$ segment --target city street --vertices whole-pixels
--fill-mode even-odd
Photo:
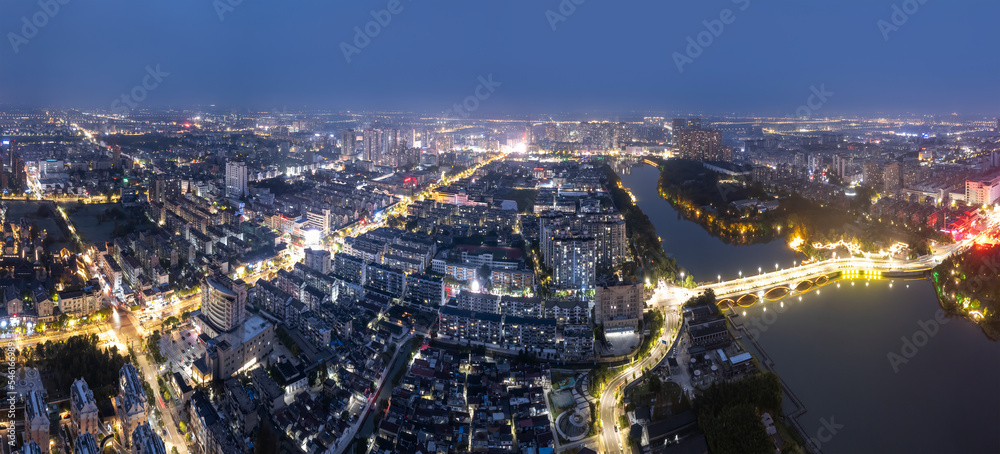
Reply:
[[[137,356],[138,363],[137,368],[156,394],[153,399],[160,412],[162,419],[157,425],[151,416],[150,419],[151,424],[156,432],[162,437],[168,453],[175,445],[180,453],[187,453],[187,445],[176,429],[174,405],[168,402],[166,408],[161,405],[160,390],[156,379],[158,372],[157,367],[153,366],[145,354],[142,354],[142,344],[143,338],[137,333],[132,316],[121,317],[122,323],[117,332],[121,343],[132,346]],[[151,408],[147,411],[152,412]],[[167,432],[166,436],[162,433]]]
[[[620,405],[616,392],[632,381],[633,373],[639,380],[645,368],[652,369],[662,361],[674,343],[681,320],[680,306],[687,300],[690,292],[682,288],[661,282],[650,301],[653,306],[665,312],[665,326],[660,337],[655,341],[655,345],[647,356],[627,367],[609,381],[599,400],[599,413],[601,422],[600,437],[604,453],[617,453],[628,452],[623,449],[625,442],[623,436],[627,434],[628,427],[619,428],[618,432],[614,428],[618,421]]]

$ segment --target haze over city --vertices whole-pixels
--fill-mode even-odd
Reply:
[[[341,3],[306,1],[280,5],[241,2],[130,2],[117,0],[95,4],[60,3],[58,11],[27,43],[1,46],[0,102],[99,108],[135,84],[147,65],[161,65],[171,79],[148,98],[147,107],[221,106],[227,108],[296,108],[441,112],[474,88],[476,76],[491,74],[504,85],[476,115],[521,115],[574,112],[688,111],[715,114],[737,112],[775,115],[791,113],[809,94],[809,86],[824,84],[836,94],[823,114],[923,113],[928,114],[969,113],[992,114],[998,101],[993,75],[1000,71],[998,59],[984,51],[1000,34],[989,20],[1000,12],[1000,5],[990,1],[916,2],[918,9],[895,28],[893,2],[856,0],[837,2],[770,1],[642,2],[625,5],[603,2],[500,2],[400,2],[401,11],[347,64],[340,44],[353,44],[357,32],[388,4],[376,1]],[[723,9],[732,9],[734,18],[695,61],[679,72],[673,53],[687,54],[688,37],[696,38]],[[22,19],[42,10],[34,1],[4,4],[4,32],[24,36]],[[885,40],[880,20],[892,25]]]

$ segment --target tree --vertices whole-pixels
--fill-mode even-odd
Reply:
[[[651,374],[649,388],[653,393],[659,393],[662,388],[662,383],[657,374]]]
[[[489,284],[491,275],[491,269],[487,264],[483,264],[479,270],[479,279],[483,282]]]

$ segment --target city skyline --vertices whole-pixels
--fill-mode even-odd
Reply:
[[[0,5],[0,275],[0,338],[4,343],[8,417],[0,422],[1,454],[344,454],[433,453],[574,454],[821,454],[825,452],[1000,453],[1000,211],[1000,59],[983,50],[1000,39],[1000,2],[983,0],[736,0],[604,2],[582,0],[293,2],[24,0]]]

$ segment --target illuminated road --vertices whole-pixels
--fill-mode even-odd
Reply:
[[[409,205],[417,201],[421,201],[430,197],[441,187],[446,187],[454,182],[470,176],[482,167],[492,162],[506,158],[508,153],[503,152],[461,172],[453,176],[443,178],[441,182],[430,185],[414,198],[406,197],[385,209],[385,213],[381,220],[364,224],[357,222],[344,227],[330,234],[339,241],[346,236],[355,237],[372,230],[385,225],[388,220],[397,215],[405,214]]]
[[[638,380],[644,368],[653,368],[665,355],[667,350],[666,337],[662,336],[655,340],[656,345],[647,356],[627,367],[612,379],[608,381],[607,386],[601,396],[599,403],[599,412],[601,420],[601,442],[603,446],[602,452],[609,453],[618,453],[623,452],[620,444],[622,431],[628,431],[627,427],[620,428],[620,432],[613,429],[618,420],[618,404],[619,400],[616,391],[632,380],[633,373]]]
[[[856,270],[872,272],[912,272],[929,270],[936,266],[953,253],[960,252],[972,245],[970,240],[941,248],[933,254],[910,260],[851,258],[837,258],[791,268],[749,276],[738,279],[703,285],[695,289],[700,292],[710,289],[714,291],[717,297],[731,296],[768,290],[773,287],[782,286],[792,287],[804,280],[810,280],[826,275],[848,270]]]
[[[680,319],[680,307],[689,298],[711,288],[717,296],[731,296],[762,291],[778,286],[793,286],[802,281],[849,270],[858,270],[862,276],[865,272],[901,272],[930,270],[951,255],[963,252],[973,245],[995,235],[1000,223],[996,210],[987,220],[985,231],[974,237],[936,249],[932,254],[911,260],[855,258],[837,258],[792,268],[702,286],[688,290],[661,282],[649,303],[656,307],[665,309],[667,316],[667,329],[647,356],[626,368],[609,381],[600,398],[599,407],[601,428],[600,437],[602,452],[617,454],[627,451],[623,448],[628,439],[623,438],[629,428],[623,427],[615,430],[619,415],[620,397],[616,391],[624,388],[634,377],[641,378],[643,368],[654,368],[676,340]]]
[[[619,399],[615,392],[631,382],[634,373],[636,379],[641,379],[644,368],[652,369],[664,358],[676,339],[681,318],[680,307],[691,295],[691,291],[661,283],[648,303],[665,313],[665,325],[660,337],[655,340],[655,345],[645,357],[628,366],[608,382],[598,404],[601,427],[600,432],[600,442],[603,447],[602,453],[620,453],[624,451],[619,444],[629,429],[625,427],[613,430],[618,421]]]

